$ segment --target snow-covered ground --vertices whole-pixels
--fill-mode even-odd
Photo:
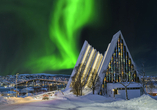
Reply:
[[[46,101],[40,100],[36,100],[30,97],[29,97],[18,99],[18,101],[15,101],[15,99],[5,99],[2,97],[0,97],[0,110],[157,110],[157,100],[156,100],[152,98],[147,95],[144,95],[138,98],[135,98],[127,101],[122,99],[115,99],[110,97],[106,97],[98,95],[95,95],[89,94],[85,96],[81,96],[77,97],[71,94],[66,94],[64,95],[60,93],[58,96],[54,97],[50,100]],[[20,100],[24,101],[26,101],[21,103]],[[31,103],[28,103],[29,102]]]
[[[13,104],[14,102],[14,100],[4,98],[3,95],[2,97],[0,93],[0,106],[3,105],[9,104]]]

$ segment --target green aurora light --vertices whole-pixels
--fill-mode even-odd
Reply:
[[[0,67],[0,73],[4,75],[20,73],[20,74],[25,73],[35,73],[48,72],[65,69],[69,69],[73,68],[77,60],[79,54],[80,46],[79,44],[80,40],[80,34],[82,29],[86,26],[92,26],[98,18],[98,11],[97,4],[96,0],[48,0],[44,2],[41,0],[18,0],[14,1],[12,0],[4,1],[1,1],[0,8],[0,15],[5,17],[2,19],[1,17],[2,22],[0,25],[0,27],[3,27],[0,32],[2,31],[4,32],[1,40],[0,41],[1,45],[0,49],[2,53],[0,59],[1,60]],[[3,21],[5,23],[2,25]],[[10,30],[10,32],[7,31]],[[5,56],[8,55],[8,57]]]
[[[46,55],[37,59],[33,57],[29,61],[27,64],[28,67],[32,67],[31,68],[35,73],[37,69],[40,73],[41,72],[48,70],[53,70],[68,69],[73,68],[77,60],[79,52],[78,51],[79,34],[82,27],[91,22],[94,18],[94,0],[57,0],[57,1],[54,5],[54,12],[52,12],[51,16],[51,20],[49,30],[49,34],[51,42],[56,46],[54,48],[53,46],[51,52],[47,51]]]

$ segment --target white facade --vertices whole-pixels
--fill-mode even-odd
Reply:
[[[119,83],[107,83],[107,95],[111,97],[120,98],[126,99],[126,94],[125,89],[123,85]],[[128,95],[128,99],[135,98],[140,96],[140,89],[141,85],[138,83],[134,83],[134,82],[130,84],[127,88],[128,88],[127,91]],[[117,94],[115,94],[115,92],[117,89]]]
[[[97,77],[97,73],[100,69],[100,67],[103,57],[103,55],[101,54],[89,44],[87,43],[89,42],[85,41],[82,48],[76,64],[72,72],[71,77],[76,73],[77,75],[76,76],[75,81],[76,81],[80,73],[80,71],[82,71],[83,69],[83,74],[82,75],[81,80],[86,80],[86,84],[85,84],[84,88],[89,88],[87,87],[91,86],[91,79],[92,77],[95,78]],[[70,78],[68,83],[66,87],[66,90],[69,89],[72,79]],[[80,65],[79,70],[78,68],[78,72],[77,74],[75,68],[75,67]],[[83,66],[84,65],[85,65],[84,69],[83,68],[82,70]]]
[[[88,44],[88,43],[89,42],[85,41],[82,48],[76,63],[75,66],[76,67],[79,63],[81,59],[82,55],[83,57],[84,51],[86,48]],[[66,89],[71,89],[69,88],[72,80],[71,78],[70,78],[66,87]],[[73,69],[71,76],[73,76],[75,74],[75,70]]]

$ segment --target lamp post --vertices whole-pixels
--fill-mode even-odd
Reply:
[[[17,96],[17,75],[20,73],[17,73],[16,76],[16,98]]]
[[[28,80],[26,83],[26,89],[27,93],[26,93],[28,97],[28,90],[27,86]]]

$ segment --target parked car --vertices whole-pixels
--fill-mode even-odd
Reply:
[[[44,94],[42,100],[49,100],[49,96],[46,94]]]

